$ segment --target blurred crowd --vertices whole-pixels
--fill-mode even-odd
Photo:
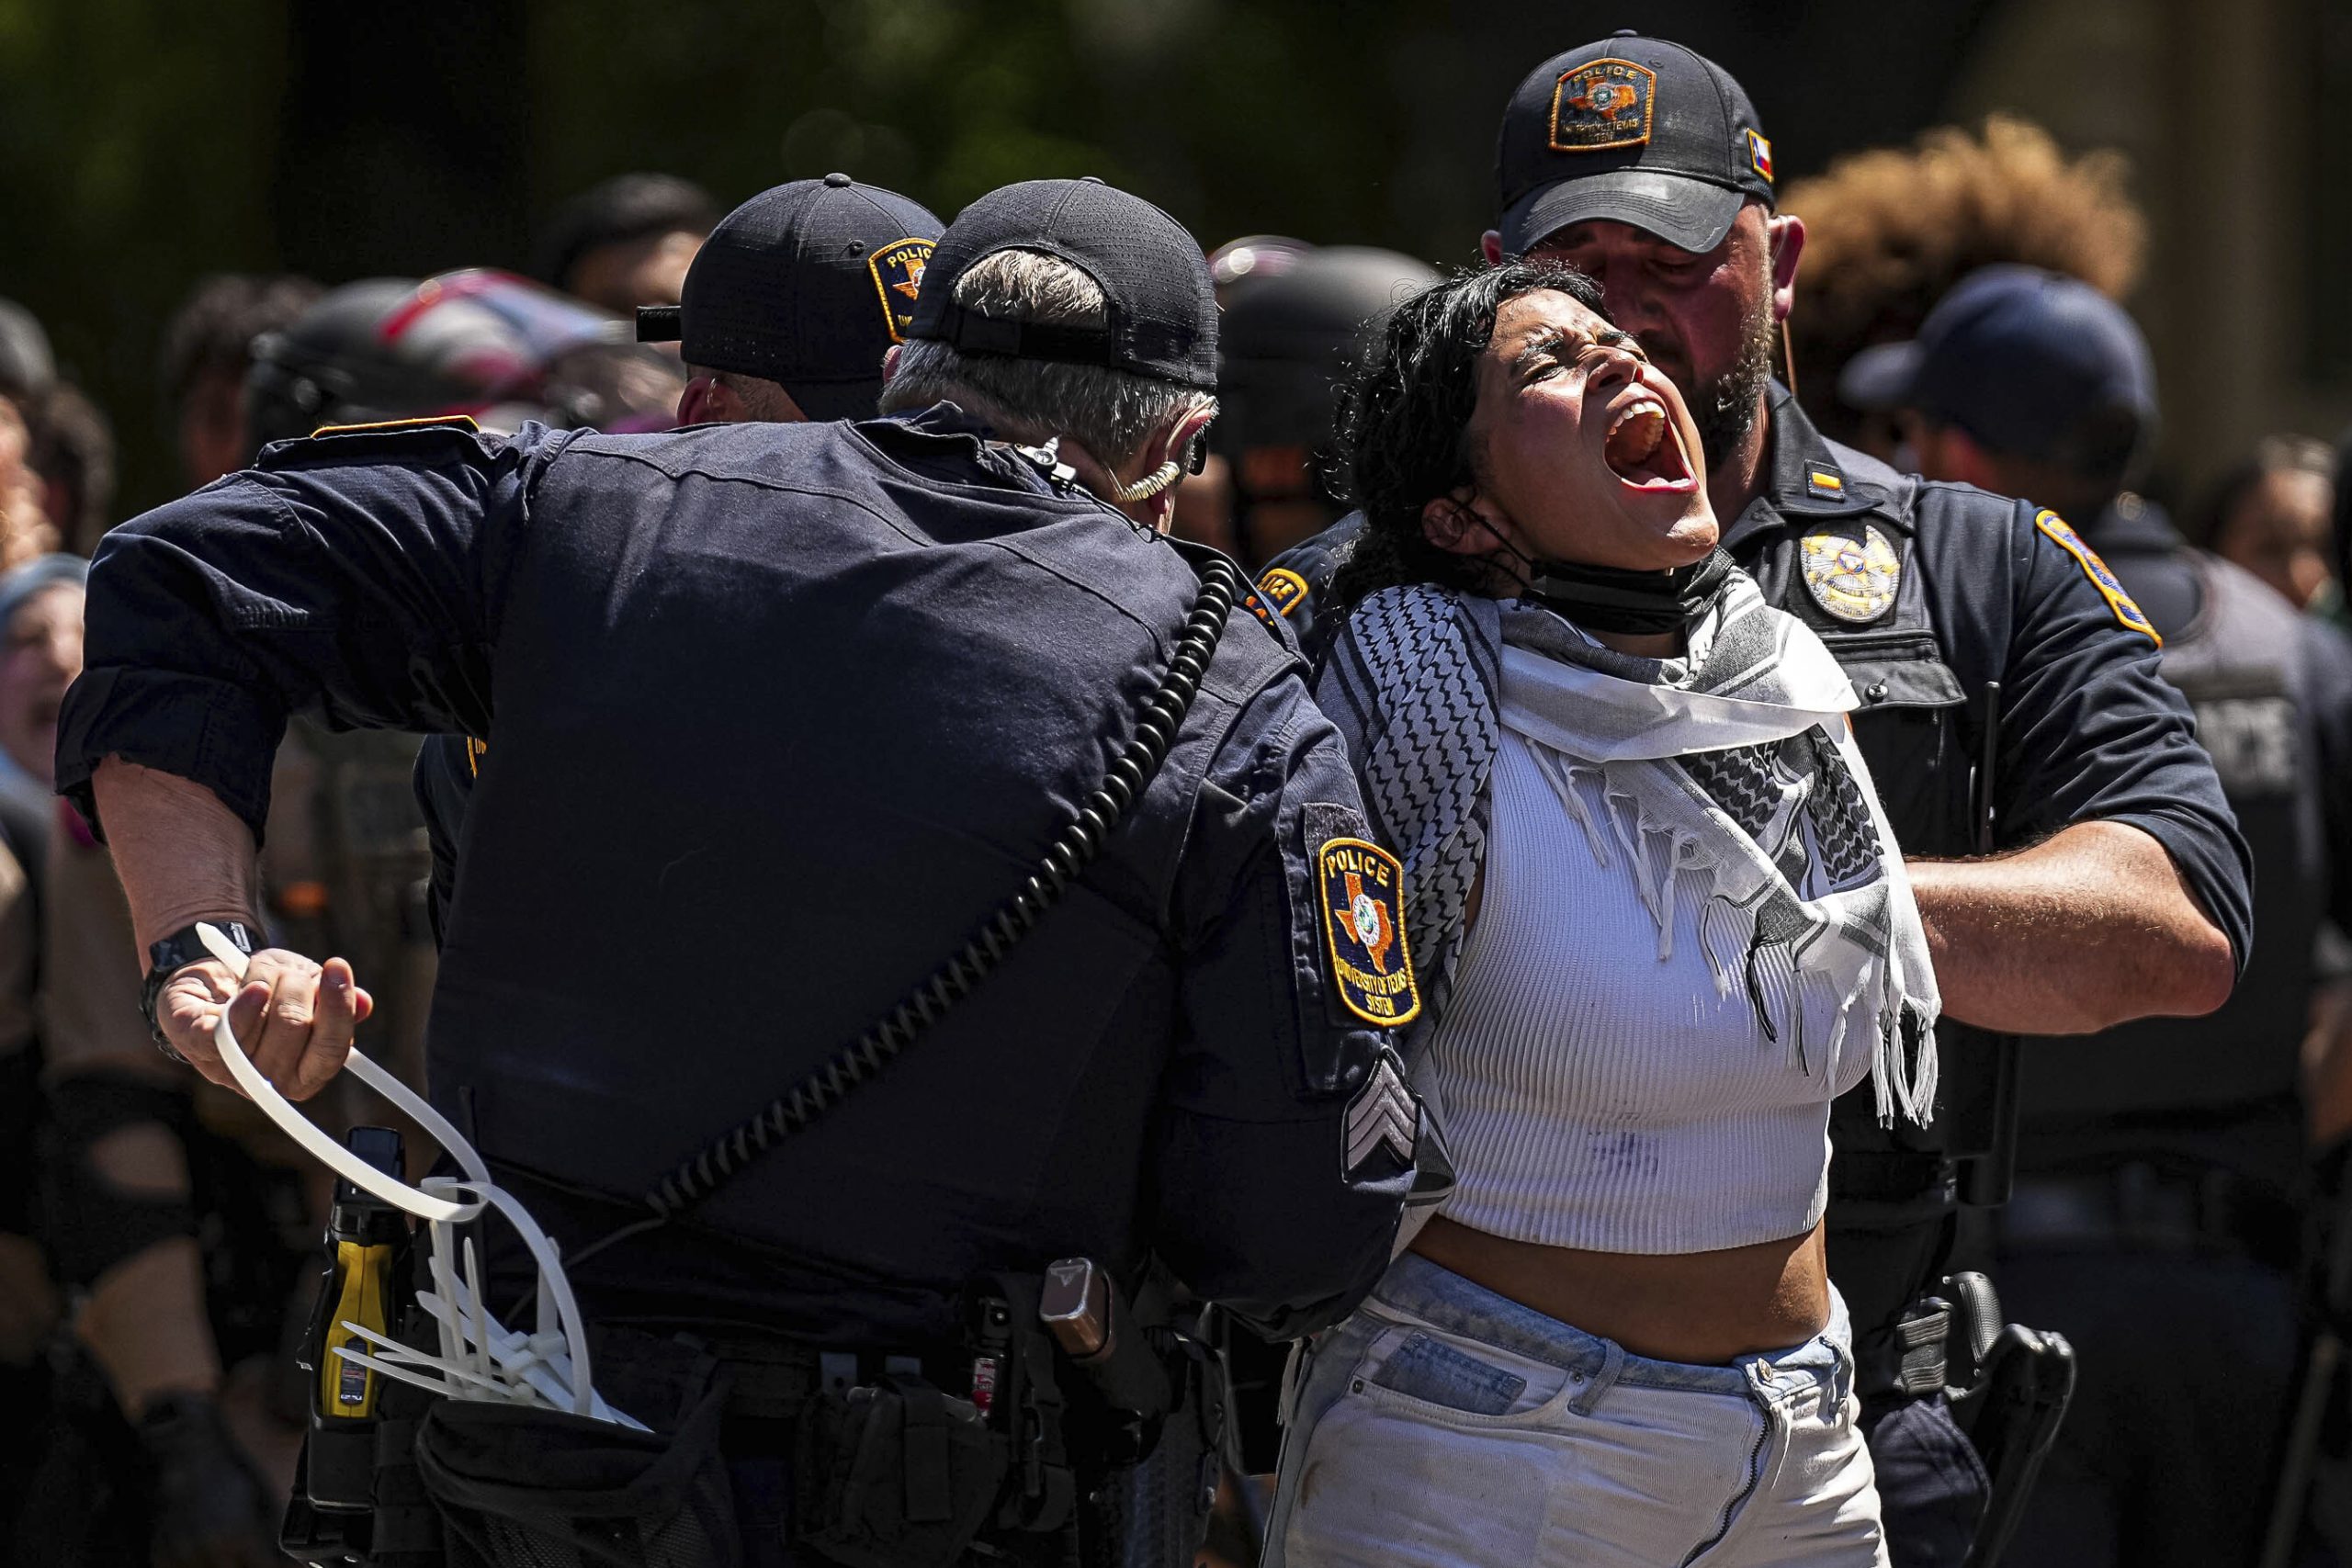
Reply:
[[[80,669],[83,572],[118,509],[115,427],[56,359],[35,314],[0,299],[0,1562],[266,1562],[299,1435],[303,1395],[291,1355],[313,1288],[323,1188],[265,1121],[158,1054],[139,1015],[140,962],[103,844],[50,788],[60,699]],[[2027,450],[1994,411],[1940,396],[1921,360],[1987,329],[1962,318],[1984,267],[2026,267],[2110,300],[2129,300],[2142,271],[2148,232],[2112,156],[2069,157],[2034,126],[2003,118],[1849,158],[1784,193],[1811,236],[1780,368],[1825,432],[1929,477],[1966,479],[2060,508],[2169,514],[2190,545],[2242,570],[2312,620],[2347,626],[2344,449],[2321,430],[2266,435],[2199,493],[2177,494],[2153,465],[2158,412],[2151,374],[2139,419],[2088,453]],[[723,209],[685,180],[630,174],[582,193],[552,216],[530,277],[487,268],[328,285],[292,276],[220,275],[197,280],[155,349],[156,387],[189,489],[248,465],[262,446],[321,427],[464,412],[490,430],[530,421],[612,431],[669,428],[689,374],[674,351],[636,340],[637,308],[678,304],[687,269]],[[1223,315],[1222,409],[1205,470],[1179,492],[1176,529],[1259,569],[1342,515],[1347,484],[1332,456],[1333,390],[1370,317],[1439,275],[1427,261],[1367,248],[1254,234],[1212,254]],[[413,1074],[434,968],[427,853],[409,780],[415,742],[298,726],[280,758],[264,869],[278,945],[351,956],[379,1002],[363,1045]],[[2322,959],[2290,1004],[2311,1020],[2305,1111],[2314,1148],[2352,1127],[2352,1077],[2338,1066],[2340,964]],[[328,1097],[312,1108],[329,1124],[361,1111]],[[1867,351],[1908,344],[1895,371]]]

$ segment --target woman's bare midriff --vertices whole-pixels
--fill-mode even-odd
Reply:
[[[1676,1255],[1636,1255],[1564,1248],[1508,1240],[1440,1217],[1428,1222],[1410,1249],[1498,1294],[1648,1359],[1713,1365],[1798,1345],[1822,1331],[1828,1320],[1829,1298],[1821,1226],[1783,1239],[1715,1251]]]

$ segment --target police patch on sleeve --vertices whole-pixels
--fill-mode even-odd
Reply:
[[[1282,568],[1273,568],[1265,572],[1256,583],[1258,591],[1278,614],[1287,620],[1296,605],[1307,597],[1309,590],[1306,580],[1296,572]]]
[[[1815,602],[1832,617],[1860,625],[1879,618],[1894,605],[1900,581],[1902,561],[1883,534],[1873,525],[1864,525],[1859,540],[1835,527],[1820,529],[1802,538],[1802,576]]]
[[[869,269],[875,281],[891,341],[903,344],[905,332],[910,327],[914,307],[927,265],[934,250],[934,242],[910,237],[876,250],[869,259]]]
[[[1629,61],[1603,57],[1562,74],[1555,87],[1550,137],[1551,149],[1560,152],[1589,152],[1645,145],[1651,140],[1657,77],[1651,69]]]
[[[1337,995],[1350,1012],[1381,1028],[1400,1025],[1418,1016],[1421,1004],[1408,953],[1403,921],[1403,875],[1400,863],[1385,850],[1358,838],[1336,838],[1324,842],[1317,856],[1317,880]]]
[[[2036,513],[2035,527],[2059,547],[2072,556],[2108,604],[2118,623],[2150,638],[2160,649],[2163,645],[2162,637],[2101,558],[2056,513],[2044,509]]]

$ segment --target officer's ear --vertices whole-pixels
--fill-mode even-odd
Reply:
[[[1804,220],[1790,214],[1779,214],[1768,220],[1767,233],[1772,289],[1771,302],[1774,321],[1786,321],[1792,309],[1794,283],[1805,238]]]
[[[901,346],[895,344],[887,350],[882,364],[882,379],[886,388],[895,378],[901,357]]]
[[[1498,231],[1490,229],[1484,231],[1481,240],[1481,250],[1486,263],[1489,265],[1499,265],[1503,258],[1502,245]]]
[[[681,425],[743,422],[747,417],[747,412],[734,391],[714,374],[701,371],[694,375],[681,393],[677,410],[677,423]]]

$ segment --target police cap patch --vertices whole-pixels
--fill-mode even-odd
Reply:
[[[1403,919],[1403,872],[1397,858],[1374,844],[1359,839],[1336,838],[1324,842],[1317,857],[1317,881],[1337,994],[1347,1010],[1366,1021],[1383,1027],[1400,1025],[1419,1015],[1420,1001],[1408,953]]]
[[[2147,637],[2161,649],[2163,638],[2103,560],[2056,513],[2044,509],[2036,513],[2035,525],[2038,530],[2074,558],[2108,604],[2117,621],[2128,629]]]
[[[1558,79],[1554,98],[1550,146],[1556,152],[1588,152],[1645,145],[1651,139],[1657,76],[1650,68],[1626,60],[1602,58],[1566,73]]]
[[[905,332],[910,327],[915,303],[927,265],[934,249],[934,242],[909,237],[876,250],[869,259],[869,268],[875,281],[891,341],[903,344]]]

